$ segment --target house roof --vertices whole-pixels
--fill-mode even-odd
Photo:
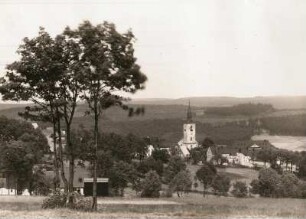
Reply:
[[[109,179],[107,178],[97,178],[97,182],[109,182]],[[84,182],[93,182],[93,178],[84,178]]]

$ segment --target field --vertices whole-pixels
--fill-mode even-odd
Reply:
[[[73,211],[65,209],[43,210],[40,207],[43,197],[10,197],[4,196],[0,197],[0,218],[91,218],[153,218],[207,218],[305,218],[306,214],[306,200],[290,199],[247,198],[240,199],[229,197],[220,197],[208,196],[204,198],[199,194],[187,194],[184,198],[144,199],[137,198],[129,199],[109,198],[99,199],[98,213]]]
[[[306,218],[306,200],[298,199],[283,199],[261,198],[257,197],[247,198],[221,197],[210,195],[203,197],[201,193],[194,193],[184,194],[184,197],[179,198],[175,195],[171,198],[147,199],[135,197],[134,192],[129,195],[127,190],[125,198],[100,198],[98,201],[98,213],[74,211],[66,209],[44,210],[40,207],[44,197],[14,196],[0,196],[0,218],[68,218],[129,218],[137,219],[140,218],[154,219],[187,218],[201,218],[205,219],[212,218],[284,218]],[[258,177],[258,171],[245,168],[218,168],[218,173],[229,176],[233,182],[237,180],[249,182]],[[194,174],[199,167],[195,165],[188,165],[188,169]]]

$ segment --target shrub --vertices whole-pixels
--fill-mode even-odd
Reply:
[[[259,188],[258,186],[260,196],[269,197],[277,197],[278,189],[280,181],[280,175],[274,170],[270,168],[266,168],[268,169],[263,169],[259,171],[259,178],[258,176],[259,184]]]
[[[298,195],[298,191],[299,179],[293,173],[285,172],[285,173],[281,175],[280,182],[278,185],[277,191],[276,195],[279,197],[297,197]]]
[[[145,179],[142,182],[142,188],[141,197],[158,197],[160,196],[159,191],[161,190],[161,186],[162,184],[159,175],[154,171],[150,171],[145,175]]]
[[[228,177],[221,175],[217,175],[213,181],[212,183],[212,187],[217,195],[221,195],[226,196],[229,190],[230,186],[230,181],[229,177]]]
[[[76,200],[70,207],[70,208],[83,211],[91,211],[92,209],[92,198],[79,196]]]
[[[241,197],[246,197],[248,194],[248,189],[246,183],[238,181],[233,185],[233,189],[232,194],[236,197],[243,198]]]
[[[253,179],[250,185],[251,187],[250,192],[254,194],[259,194],[260,192],[260,183],[258,179],[254,179],[254,181]]]
[[[65,207],[67,199],[67,194],[65,193],[63,193],[58,190],[51,195],[43,200],[42,208],[45,209],[49,209],[60,208]]]
[[[305,181],[301,181],[298,186],[298,190],[297,194],[298,198],[301,198],[306,199],[306,183]]]

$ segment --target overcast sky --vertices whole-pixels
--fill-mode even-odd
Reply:
[[[137,93],[134,97],[143,98],[151,97],[174,98],[192,96],[235,96],[306,95],[306,0],[188,0],[184,1],[158,0],[57,0],[53,1],[49,0],[0,0],[0,71],[2,76],[5,65],[17,59],[16,50],[24,37],[32,37],[37,34],[39,26],[45,27],[47,31],[53,35],[61,33],[65,26],[75,27],[84,20],[88,20],[95,24],[101,23],[106,20],[115,23],[120,31],[124,31],[131,27],[137,39],[135,46],[138,62],[149,79],[145,90]]]

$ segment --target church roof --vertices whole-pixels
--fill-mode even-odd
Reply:
[[[190,101],[189,100],[189,104],[187,112],[187,122],[190,123],[192,122],[192,114],[190,105]]]

